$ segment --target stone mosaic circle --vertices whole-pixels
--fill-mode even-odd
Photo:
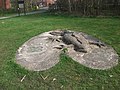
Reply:
[[[41,71],[46,70],[56,65],[60,60],[60,55],[62,51],[63,53],[63,49],[67,49],[66,55],[67,54],[75,61],[87,67],[94,69],[100,69],[102,70],[111,68],[117,65],[118,63],[118,56],[115,50],[111,47],[102,42],[96,38],[93,37],[82,32],[79,32],[67,30],[55,30],[47,32],[46,32],[32,38],[27,41],[17,50],[16,57],[16,63],[29,70],[37,71]]]

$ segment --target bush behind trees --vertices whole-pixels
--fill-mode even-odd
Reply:
[[[103,15],[107,16],[105,15],[112,16],[120,16],[120,0],[57,0],[57,9],[60,11],[68,11],[70,13],[75,13],[80,15],[89,16],[96,16]]]

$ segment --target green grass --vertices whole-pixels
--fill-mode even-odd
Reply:
[[[26,70],[20,66],[15,63],[15,55],[18,48],[27,40],[34,36],[46,31],[58,29],[69,29],[73,30],[80,31],[90,34],[100,39],[109,45],[111,45],[117,52],[120,56],[120,19],[118,18],[82,18],[78,17],[62,16],[58,16],[43,14],[40,15],[38,14],[34,15],[32,15],[13,18],[4,20],[0,20],[0,90],[120,90],[120,64],[119,64],[115,67],[108,70],[94,70],[83,66],[72,60],[67,56],[63,54],[61,56],[60,62],[54,67],[48,70],[40,72],[35,72]],[[42,74],[44,77],[48,75],[48,78],[44,81],[41,77]],[[20,81],[25,74],[26,76],[22,83]],[[52,81],[55,77],[56,81]]]

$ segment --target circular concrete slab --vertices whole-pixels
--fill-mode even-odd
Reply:
[[[27,69],[35,71],[42,71],[50,68],[56,65],[59,61],[59,57],[61,53],[61,51],[65,48],[67,48],[67,54],[74,60],[83,65],[90,68],[95,69],[108,69],[118,64],[118,56],[114,49],[113,48],[109,46],[104,44],[104,43],[97,39],[84,33],[80,32],[70,31],[66,31],[68,32],[61,30],[57,30],[55,31],[49,31],[34,37],[29,40],[22,45],[18,50],[16,56],[16,62]],[[67,41],[68,39],[70,43],[68,44],[65,43],[63,39],[64,35],[66,37],[67,35]],[[85,51],[87,52],[82,52]],[[65,37],[64,39],[66,39]],[[72,41],[73,40],[75,41]]]

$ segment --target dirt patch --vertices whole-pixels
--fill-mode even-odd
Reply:
[[[63,52],[63,49],[67,49],[67,53],[72,59],[85,66],[94,69],[108,69],[118,64],[118,56],[114,49],[97,39],[91,36],[84,33],[80,32],[61,30],[56,30],[54,31],[49,31],[34,37],[29,40],[22,45],[18,50],[16,56],[16,62],[27,69],[36,71],[40,71],[48,69],[56,65],[59,61],[59,57],[61,53],[62,50]]]

